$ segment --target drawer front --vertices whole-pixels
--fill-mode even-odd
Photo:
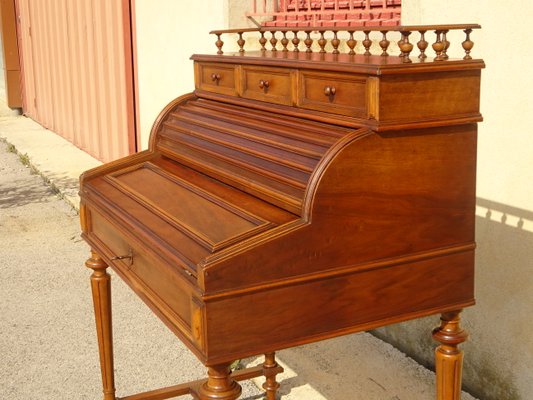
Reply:
[[[196,88],[212,92],[234,96],[237,96],[237,91],[239,75],[238,67],[234,65],[211,63],[195,63],[195,78]]]
[[[368,118],[367,104],[371,93],[368,93],[367,76],[323,73],[310,71],[300,71],[299,76],[298,106],[303,108],[348,116]]]
[[[128,281],[132,287],[142,298],[147,299],[186,337],[193,340],[201,348],[203,332],[196,332],[195,323],[198,306],[194,300],[193,291],[184,277],[176,269],[154,256],[139,243],[134,241],[99,213],[93,210],[89,211],[90,224],[89,237],[99,245],[95,250],[111,259],[121,257],[112,261],[112,265]]]
[[[294,73],[292,70],[280,68],[272,68],[252,67],[242,66],[242,72],[241,93],[242,97],[257,100],[273,103],[287,105],[294,105],[292,93],[294,93],[293,88],[295,85]]]

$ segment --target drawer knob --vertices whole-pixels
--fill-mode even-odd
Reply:
[[[259,88],[264,90],[266,94],[270,84],[268,80],[260,80],[259,83]]]
[[[212,81],[217,83],[218,84],[219,80],[220,82],[221,76],[222,75],[214,73],[210,75],[212,76],[211,77]]]
[[[324,90],[325,97],[326,96],[331,97],[335,95],[336,93],[336,88],[333,86],[326,86]]]

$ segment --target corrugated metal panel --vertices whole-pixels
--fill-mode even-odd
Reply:
[[[102,161],[110,161],[135,151],[135,128],[131,39],[130,26],[130,5],[128,0],[115,1],[103,0],[18,0],[24,83],[24,112],[29,116]]]

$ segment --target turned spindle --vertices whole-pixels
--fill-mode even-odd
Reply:
[[[382,50],[382,52],[381,56],[387,56],[389,55],[387,51],[388,48],[390,44],[390,42],[391,41],[387,40],[387,31],[381,31],[382,35],[382,39],[379,43],[380,46]]]
[[[311,37],[311,31],[305,31],[306,35],[306,39],[305,37],[304,43],[306,47],[306,51],[307,53],[311,53],[312,52],[312,48],[313,40]]]
[[[442,40],[441,39],[441,32],[443,31],[437,30],[435,31],[436,37],[436,42],[432,44],[432,47],[436,54],[434,61],[442,61],[445,59],[441,56],[443,51],[445,46]]]
[[[244,48],[245,42],[242,35],[243,35],[243,32],[239,32],[239,40],[238,38],[237,43],[239,46],[239,52],[241,53],[245,52]]]
[[[197,394],[200,400],[236,400],[240,395],[242,390],[240,385],[236,381],[232,379],[229,365],[224,364],[213,366],[208,368],[208,379],[199,389]]]
[[[277,51],[276,45],[277,45],[278,40],[275,35],[276,31],[271,31],[271,36],[270,43],[272,47],[271,51],[275,52],[276,51]]]
[[[405,56],[402,50],[401,49],[400,45],[403,43],[404,38],[402,36],[398,42],[397,41],[398,48],[399,46],[400,52],[399,57],[402,58]]]
[[[470,40],[470,35],[472,31],[472,29],[465,29],[464,31],[466,35],[466,39],[462,42],[462,46],[465,51],[465,56],[462,58],[465,60],[469,60],[473,58],[469,55],[474,45],[474,42]]]
[[[294,31],[293,32],[294,37],[293,35],[292,43],[294,47],[293,51],[295,52],[299,52],[299,48],[298,48],[300,41],[300,40],[298,37],[298,31],[296,30]]]
[[[340,41],[337,36],[337,32],[335,31],[333,32],[334,36],[333,39],[331,41],[332,47],[333,45],[333,49],[332,53],[335,54],[339,54],[339,52],[338,48],[340,44]]]
[[[401,39],[398,43],[399,47],[400,47],[402,60],[404,63],[411,63],[412,61],[409,56],[414,46],[409,41],[409,35],[412,33],[409,31],[401,31],[402,38]]]
[[[442,53],[442,56],[444,60],[446,60],[450,57],[447,55],[447,51],[450,45],[450,43],[447,39],[447,33],[449,32],[448,30],[444,30],[442,33],[442,39],[444,46]]]
[[[94,271],[91,276],[91,285],[99,350],[101,373],[103,388],[103,400],[115,400],[114,368],[113,347],[112,322],[111,301],[111,278],[107,271],[108,266],[95,251],[91,251],[91,257],[86,261],[85,265]]]
[[[419,31],[420,35],[420,39],[417,43],[417,46],[420,51],[420,53],[418,57],[420,60],[424,60],[428,57],[425,53],[425,52],[429,44],[425,39],[425,35],[426,31],[424,29],[423,31]]]
[[[216,46],[218,49],[217,54],[223,54],[222,48],[224,43],[221,39],[221,34],[217,33],[216,35],[217,37],[217,41],[215,42]]]
[[[320,31],[320,37],[318,41],[318,43],[320,47],[320,53],[326,53],[325,48],[327,41],[324,37],[324,35],[325,31]]]
[[[260,36],[259,42],[261,46],[261,51],[266,51],[266,47],[265,46],[267,42],[267,40],[264,35],[264,32],[261,31],[260,33],[261,37]]]
[[[348,54],[351,55],[355,55],[356,53],[354,49],[355,49],[357,42],[358,41],[354,39],[354,31],[349,31],[349,34],[350,36],[347,42],[346,43],[349,49],[350,49]]]
[[[315,40],[318,44],[322,60],[329,51],[327,47],[330,41],[332,48],[331,53],[335,55],[340,54],[342,46],[342,32],[349,33],[346,40],[347,54],[356,55],[356,47],[359,42],[355,38],[359,28],[348,28],[341,32],[338,28],[323,28],[318,30],[318,38],[313,39],[312,35],[314,31],[310,28],[300,30],[294,27],[278,29],[271,27],[259,29],[260,37],[258,41],[262,52],[267,51],[266,45],[270,42],[272,52],[279,50],[284,52],[283,58],[287,58],[289,50],[296,52],[302,51],[305,44],[305,53],[312,53]],[[448,51],[451,44],[446,35],[452,31],[448,25],[436,25],[431,29],[427,26],[421,26],[419,30],[399,30],[401,38],[397,43],[400,50],[400,56],[403,62],[411,63],[410,54],[415,46],[419,49],[418,60],[425,61],[428,57],[427,50],[431,45],[436,55],[433,61],[443,61],[449,58]],[[373,32],[381,33],[381,39],[376,39],[376,43],[381,49],[381,56],[386,57],[390,55],[389,51],[391,43],[390,35],[391,29],[386,27],[378,28],[374,31],[365,27],[360,30],[365,34],[361,43],[365,50],[363,55],[368,56],[372,55],[373,40],[371,38]],[[217,37],[216,45],[218,50],[216,54],[223,54],[223,47],[224,43],[221,39],[221,35],[225,33],[237,33],[238,37],[237,43],[239,47],[239,53],[244,53],[246,41],[243,36],[248,30],[238,31],[232,30],[230,31],[219,31],[213,32]],[[470,54],[474,44],[470,37],[472,31],[480,26],[474,25],[458,25],[456,29],[462,29],[466,36],[465,40],[461,43],[465,53],[463,60],[473,59]],[[410,43],[409,36],[414,31],[419,33],[419,41]],[[434,30],[436,37],[435,41],[432,45],[425,34]],[[332,31],[332,38],[327,37],[328,31]],[[278,42],[281,46],[278,50]],[[266,33],[270,33],[270,38]]]
[[[280,41],[280,42],[282,46],[282,50],[283,52],[287,52],[288,50],[289,39],[286,36],[286,31],[282,31],[282,37]]]
[[[280,372],[280,368],[278,364],[275,359],[275,353],[266,353],[265,356],[265,360],[263,364],[263,374],[266,379],[262,386],[266,393],[266,400],[276,400],[276,395],[280,385],[276,380],[276,375]]]
[[[468,337],[468,333],[460,327],[460,316],[461,310],[442,313],[440,326],[433,330],[433,338],[440,343],[435,352],[435,359],[437,387],[437,400],[460,400],[461,396],[462,364],[463,362],[463,351],[458,348],[459,344],[465,342]]]
[[[364,55],[368,56],[371,55],[370,48],[372,44],[372,39],[371,41],[369,35],[371,31],[366,30],[364,31],[365,37],[365,38],[362,43],[365,49],[365,51]]]

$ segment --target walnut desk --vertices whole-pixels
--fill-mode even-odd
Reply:
[[[437,26],[363,28],[347,32],[344,44],[339,28],[258,30],[254,33],[262,48],[254,52],[244,50],[245,38],[251,30],[216,31],[218,55],[194,55],[195,91],[174,100],[161,112],[152,129],[149,149],[86,172],[81,178],[81,219],[83,236],[93,250],[86,265],[93,270],[92,283],[105,400],[116,399],[113,371],[110,282],[106,269],[109,265],[208,368],[208,379],[129,396],[122,400],[164,399],[188,393],[201,400],[234,400],[240,396],[239,380],[264,375],[267,400],[276,399],[276,374],[281,371],[273,356],[276,350],[433,314],[442,313],[441,324],[432,334],[441,343],[436,351],[438,400],[456,400],[460,398],[462,352],[458,347],[468,336],[459,326],[460,309],[474,304],[474,219],[477,122],[481,121],[479,110],[480,74],[484,61],[472,59],[470,34],[478,25],[445,25]],[[447,53],[451,45],[446,36],[450,30],[465,31],[464,58],[450,59]],[[264,365],[233,373],[228,368],[234,360],[265,353]],[[238,35],[239,52],[224,54],[221,35]],[[400,56],[388,54],[391,35],[399,35]],[[429,45],[425,35],[434,34],[433,55],[425,54]],[[371,30],[377,30],[383,39],[372,45]],[[408,41],[412,32],[419,36],[417,43]],[[364,34],[361,49],[357,45],[358,34]],[[415,44],[421,53],[411,56]]]

